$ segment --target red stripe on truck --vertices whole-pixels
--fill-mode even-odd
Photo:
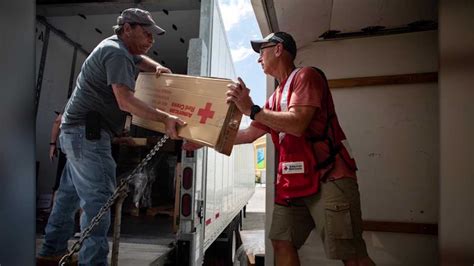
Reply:
[[[211,219],[207,219],[205,223],[207,225],[209,225],[211,223]]]

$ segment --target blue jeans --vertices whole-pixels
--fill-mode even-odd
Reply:
[[[60,136],[61,148],[68,158],[61,177],[60,185],[57,191],[54,205],[45,230],[45,239],[39,254],[41,256],[53,256],[67,253],[67,242],[74,232],[74,216],[79,207],[82,209],[80,224],[82,232],[87,226],[113,192],[116,186],[116,165],[111,153],[111,136],[102,129],[100,140],[86,140],[84,126],[62,128]],[[110,210],[95,228],[84,242],[79,254],[79,265],[108,265],[107,260],[108,248],[107,234],[110,224]]]

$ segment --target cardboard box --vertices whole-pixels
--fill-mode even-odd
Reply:
[[[140,73],[137,79],[135,90],[135,96],[154,107],[179,117],[188,124],[178,130],[178,135],[183,138],[210,147],[223,154],[230,155],[242,116],[242,114],[235,105],[226,103],[226,97],[227,85],[233,81],[227,79],[223,79],[200,77],[172,74],[162,74],[157,79],[154,73]],[[133,116],[132,123],[138,126],[163,133],[165,128],[163,123],[148,120]]]

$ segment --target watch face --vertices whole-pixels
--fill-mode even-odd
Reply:
[[[261,110],[260,106],[256,105],[254,105],[251,107],[251,111],[250,118],[253,120],[256,114],[261,111]]]

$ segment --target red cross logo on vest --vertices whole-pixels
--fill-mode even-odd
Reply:
[[[207,119],[209,118],[213,118],[215,112],[211,110],[212,103],[207,102],[205,107],[204,109],[200,108],[198,112],[198,115],[201,116],[200,123],[205,124]]]

